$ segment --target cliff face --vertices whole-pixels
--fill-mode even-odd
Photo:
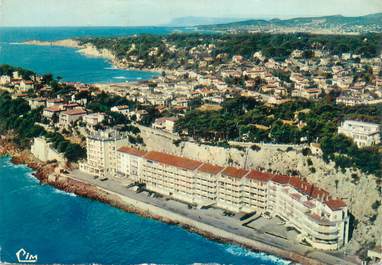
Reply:
[[[169,136],[157,134],[153,134],[151,130],[142,130],[141,134],[148,149],[162,151],[198,160],[220,165],[229,165],[258,169],[286,174],[292,174],[297,171],[301,176],[306,177],[308,181],[320,187],[325,189],[335,197],[343,198],[349,206],[349,210],[356,220],[356,226],[353,231],[352,240],[348,246],[349,252],[354,253],[360,249],[374,243],[381,244],[382,228],[382,206],[377,208],[378,202],[381,202],[381,187],[378,180],[375,176],[363,173],[358,170],[347,170],[345,171],[337,170],[334,163],[325,163],[320,156],[308,155],[304,156],[302,152],[303,147],[299,146],[283,146],[259,145],[261,149],[257,151],[247,148],[242,149],[217,147],[187,142],[182,142],[176,145],[173,142],[176,138]]]
[[[86,56],[93,57],[100,57],[111,61],[115,63],[116,59],[112,52],[110,50],[104,49],[99,50],[94,46],[90,44],[86,44],[86,45],[79,47],[81,48],[77,51],[80,53]]]
[[[77,49],[79,53],[80,53],[85,56],[94,57],[98,57],[103,58],[112,62],[113,64],[118,65],[120,64],[114,55],[110,50],[104,49],[99,50],[94,46],[90,44],[81,45],[78,40],[68,39],[63,39],[65,40],[51,41],[46,41],[32,40],[24,42],[24,44],[40,46],[56,46],[72,48]]]

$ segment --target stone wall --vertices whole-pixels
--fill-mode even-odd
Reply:
[[[63,154],[59,153],[54,149],[52,148],[50,143],[47,142],[45,138],[39,137],[35,137],[31,149],[32,154],[41,161],[44,162],[56,160],[58,162],[62,164],[64,164],[66,160]]]
[[[349,207],[349,211],[356,219],[357,225],[354,231],[352,240],[348,246],[350,252],[353,253],[373,242],[380,245],[382,236],[382,206],[375,209],[376,202],[381,202],[381,187],[376,176],[363,173],[356,169],[349,169],[345,171],[335,168],[334,162],[326,163],[320,156],[312,155],[303,156],[302,150],[307,146],[290,146],[278,145],[256,144],[261,149],[257,151],[251,149],[250,147],[228,148],[206,145],[193,142],[179,142],[179,138],[173,135],[148,128],[141,127],[141,135],[148,150],[156,150],[190,158],[223,166],[231,165],[251,169],[258,169],[278,173],[291,175],[297,173],[312,183],[327,190],[332,196],[340,198],[346,201]]]

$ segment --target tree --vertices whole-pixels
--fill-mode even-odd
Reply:
[[[80,146],[81,145],[69,143],[66,148],[65,151],[65,156],[69,161],[73,162],[77,162],[77,161],[86,157],[86,150]]]

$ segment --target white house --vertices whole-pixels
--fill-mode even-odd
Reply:
[[[128,116],[129,112],[129,106],[125,105],[121,105],[119,106],[115,106],[110,109],[113,112],[117,112],[122,114],[126,116]]]
[[[346,136],[352,139],[356,143],[358,147],[363,147],[375,145],[380,143],[380,127],[378,124],[351,120],[345,120],[338,129],[338,133]]]
[[[175,129],[175,124],[178,119],[174,117],[163,117],[165,118],[160,118],[156,119],[152,127],[156,129],[160,129],[168,132],[173,133]]]

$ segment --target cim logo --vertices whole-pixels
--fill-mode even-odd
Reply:
[[[18,262],[23,263],[36,263],[38,259],[38,255],[33,255],[27,252],[25,249],[22,248],[16,252],[16,255]]]

